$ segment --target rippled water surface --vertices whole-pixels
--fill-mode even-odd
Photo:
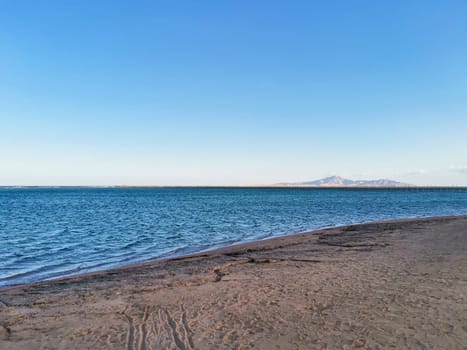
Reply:
[[[46,279],[113,267],[135,262],[195,252],[236,243],[298,232],[323,227],[385,219],[445,215],[467,214],[467,189],[399,189],[395,190],[319,189],[245,189],[197,188],[0,188],[0,286]]]

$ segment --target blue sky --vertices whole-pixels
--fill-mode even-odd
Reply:
[[[237,185],[309,180],[335,174],[352,178],[390,178],[422,185],[467,185],[467,1],[75,1],[0,1],[0,185]]]

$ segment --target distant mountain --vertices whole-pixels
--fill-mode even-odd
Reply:
[[[332,176],[321,179],[312,181],[299,182],[291,183],[278,183],[274,186],[282,186],[323,187],[415,187],[414,185],[408,184],[386,179],[368,180],[352,180],[343,178],[339,176]]]

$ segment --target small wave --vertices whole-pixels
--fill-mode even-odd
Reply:
[[[58,229],[51,232],[47,235],[44,236],[44,238],[49,239],[57,237],[68,233],[69,232],[68,228],[64,228],[62,229]]]
[[[126,249],[136,246],[141,243],[139,240],[135,240],[135,241],[130,242],[124,245],[121,249]]]
[[[0,278],[0,285],[2,281],[20,280],[23,280],[28,277],[31,276],[42,275],[43,272],[49,271],[62,266],[64,266],[67,264],[55,264],[53,265],[46,265],[36,268],[32,269],[22,272],[16,273],[9,275]]]
[[[189,247],[188,245],[182,245],[184,246],[180,246],[173,249],[168,250],[160,254],[155,257],[157,259],[161,259],[177,255],[178,254],[182,254],[180,253],[186,252]]]

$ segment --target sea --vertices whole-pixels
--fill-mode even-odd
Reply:
[[[440,189],[416,188],[382,189],[258,188],[35,188],[1,187],[0,192],[0,287],[52,279],[152,260],[174,257],[236,244],[322,228],[380,220],[467,214],[467,189],[458,188]]]

